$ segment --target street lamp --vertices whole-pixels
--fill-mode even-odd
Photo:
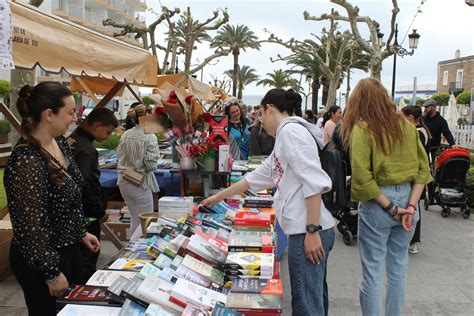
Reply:
[[[379,47],[381,47],[383,44],[383,38],[384,34],[379,31],[381,30],[377,29],[377,38],[378,42],[377,42]]]
[[[392,98],[394,99],[395,90],[396,72],[396,57],[397,55],[403,58],[404,57],[408,55],[408,56],[412,56],[414,53],[415,49],[417,49],[420,36],[416,31],[414,28],[413,32],[409,35],[408,34],[409,42],[409,47],[411,50],[410,52],[408,51],[404,48],[400,46],[399,45],[397,37],[398,35],[398,24],[396,24],[395,27],[395,38],[393,46],[395,46],[396,52],[394,55],[393,69],[392,80]]]
[[[175,73],[178,73],[179,72],[178,63],[178,56],[176,56],[175,67]]]

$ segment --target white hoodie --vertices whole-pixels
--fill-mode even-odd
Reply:
[[[321,130],[314,125],[299,117],[293,116],[284,119],[277,128],[275,146],[272,153],[259,168],[245,176],[252,190],[258,191],[273,187],[278,187],[274,199],[274,205],[278,221],[286,235],[301,234],[306,232],[307,208],[305,198],[327,192],[332,188],[331,178],[322,170],[315,139],[321,139]],[[324,230],[331,228],[336,224],[332,215],[321,202],[320,223]],[[321,149],[323,144],[319,144]]]

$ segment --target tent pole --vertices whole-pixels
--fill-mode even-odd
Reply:
[[[99,102],[98,98],[96,97],[94,93],[80,77],[75,77],[75,78],[77,81],[84,89],[88,95],[94,102],[97,105]]]
[[[132,94],[137,100],[137,101],[142,102],[141,98],[137,95],[135,91],[131,88],[129,84],[126,84],[126,86]]]
[[[8,107],[2,103],[0,101],[0,112],[2,112],[7,120],[8,120],[13,127],[17,130],[20,135],[22,135],[21,127],[21,123],[18,120],[12,113]]]
[[[97,107],[105,107],[107,104],[117,93],[125,84],[126,83],[121,82],[117,82],[111,89],[104,97],[96,106]]]

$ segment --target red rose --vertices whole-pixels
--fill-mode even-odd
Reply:
[[[176,95],[175,91],[171,91],[169,95],[169,98],[173,99],[177,99],[177,95]]]
[[[187,104],[191,104],[193,97],[191,94],[185,97],[185,101]]]
[[[166,109],[162,106],[156,106],[154,112],[154,113],[157,117],[161,117],[166,111]]]
[[[166,99],[165,101],[172,104],[176,104],[177,103],[176,99],[170,98]]]
[[[206,112],[202,114],[202,117],[205,122],[209,122],[211,121],[213,117],[210,113]]]

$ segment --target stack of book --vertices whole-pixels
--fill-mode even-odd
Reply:
[[[258,195],[260,196],[247,196],[244,200],[244,202],[243,207],[254,208],[271,208],[273,205],[273,197],[267,195],[263,196]]]
[[[210,213],[199,213],[192,217],[188,215],[177,218],[163,217],[148,227],[146,236],[130,242],[111,262],[105,270],[98,270],[90,279],[85,286],[73,286],[58,302],[58,308],[62,308],[60,315],[72,312],[76,315],[91,315],[90,306],[96,307],[102,314],[121,315],[150,315],[163,316],[186,315],[221,316],[256,315],[281,315],[281,282],[278,278],[278,266],[275,262],[273,236],[270,219],[266,216],[259,219],[259,225],[271,229],[255,230],[235,229],[227,214]],[[239,226],[240,215],[236,218],[235,226]],[[251,225],[240,225],[244,228]],[[260,221],[265,221],[266,227]]]
[[[160,198],[158,202],[158,209],[161,215],[177,218],[188,215],[192,215],[193,211],[193,197],[181,197],[169,196],[165,196]]]
[[[270,231],[272,229],[271,220],[271,214],[264,212],[239,211],[238,211],[235,215],[233,222],[234,224],[234,228],[240,230],[266,231]]]

